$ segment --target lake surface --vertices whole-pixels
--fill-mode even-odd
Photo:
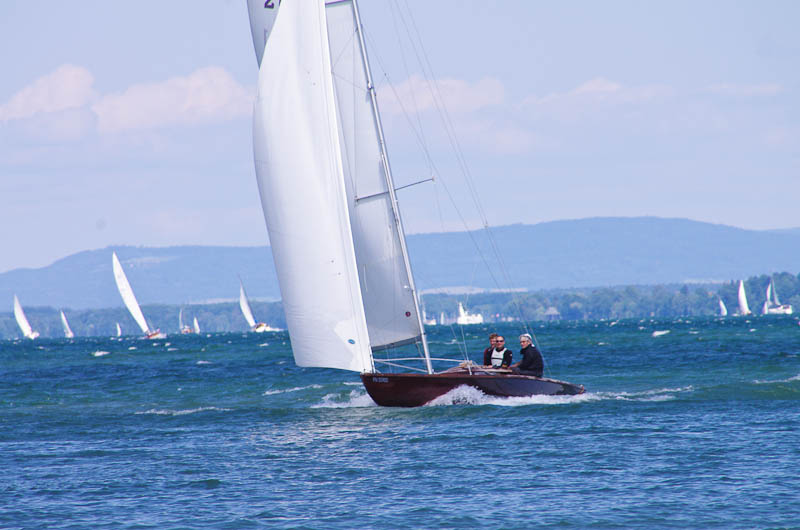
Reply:
[[[534,329],[545,356],[548,376],[586,385],[587,394],[572,397],[492,398],[461,388],[427,406],[414,409],[380,408],[366,395],[356,373],[295,367],[286,333],[171,336],[165,340],[88,338],[0,342],[0,528],[534,528],[800,528],[800,328],[797,317],[755,317],[751,318],[658,320],[537,324]],[[521,328],[508,324],[428,329],[433,355],[458,358],[463,339],[471,358],[479,362],[488,332],[498,330],[514,345]]]

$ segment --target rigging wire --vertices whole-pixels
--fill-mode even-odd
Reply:
[[[405,6],[408,13],[409,25],[397,0],[392,0],[408,36],[409,41],[423,72],[423,78],[434,102],[434,106],[444,127],[444,129],[481,221],[488,240],[506,284],[512,294],[511,299],[524,330],[532,336],[535,345],[539,347],[536,336],[526,319],[512,282],[505,262],[499,250],[499,246],[489,225],[487,217],[479,199],[473,178],[456,133],[455,127],[445,105],[431,65],[411,10],[406,1]],[[381,64],[381,69],[407,120],[430,165],[438,172],[425,142],[416,99],[414,99],[419,130],[414,125],[385,68]],[[500,284],[482,253],[476,240],[447,185],[440,180],[457,214],[484,262],[495,285],[501,289]],[[412,27],[419,43],[419,50],[409,28]],[[408,72],[407,64],[403,55],[404,66]]]

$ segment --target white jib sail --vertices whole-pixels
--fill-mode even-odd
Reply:
[[[721,299],[718,299],[720,312],[720,316],[727,316],[728,312],[726,307],[724,303]]]
[[[116,335],[117,337],[121,337],[122,333],[121,327],[119,323],[116,323]]]
[[[31,339],[38,337],[38,332],[34,332],[25,315],[17,296],[14,294],[14,312],[15,318],[20,329],[25,337]]]
[[[198,321],[196,317],[194,317],[193,320],[193,326],[194,332],[199,334],[200,333],[200,329]]]
[[[240,280],[240,289],[239,302],[240,308],[245,319],[250,327],[253,328],[256,324],[255,320],[246,295],[243,285]]]
[[[770,283],[772,294],[772,301],[776,306],[780,306],[781,304],[778,297],[776,287],[775,289],[774,283],[774,279],[770,278]],[[766,299],[769,300],[769,297]]]
[[[66,338],[74,338],[74,334],[71,329],[68,322],[63,310],[59,312],[60,314],[62,325],[63,330]]]
[[[321,0],[293,0],[282,3],[266,46],[260,69],[254,115],[254,144],[256,173],[295,360],[298,365],[338,368],[364,372],[372,369],[372,359],[350,226],[338,134],[324,4]]]
[[[740,315],[747,315],[751,314],[749,309],[744,286],[742,279],[740,281],[738,292],[738,296],[739,310]]]
[[[128,281],[120,262],[115,252],[112,255],[112,263],[115,280],[120,294],[124,302],[130,313],[144,334],[148,334],[149,330],[144,316],[134,294],[130,284]]]
[[[414,296],[404,261],[400,239],[402,235],[395,220],[382,158],[378,128],[373,110],[361,45],[356,26],[356,18],[352,1],[339,1],[326,6],[327,24],[343,165],[351,227],[362,296],[371,346],[375,349],[419,340],[421,333]]]

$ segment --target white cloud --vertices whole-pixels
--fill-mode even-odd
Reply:
[[[87,105],[95,96],[92,86],[94,78],[88,70],[82,67],[66,64],[59,67],[53,72],[38,79],[14,94],[7,103],[0,105],[0,122],[29,118],[38,114],[57,112],[80,107]]]
[[[745,97],[772,96],[783,92],[783,87],[778,84],[734,84],[725,83],[707,86],[705,91],[716,94],[728,96]]]
[[[390,113],[398,113],[407,112],[412,114],[416,111],[422,112],[435,108],[438,100],[443,100],[448,112],[457,113],[468,113],[489,106],[502,104],[504,97],[504,88],[502,83],[495,79],[485,78],[473,83],[467,81],[455,79],[440,79],[431,83],[415,74],[396,86],[386,86],[381,89],[381,110]]]
[[[172,78],[162,82],[134,85],[121,93],[104,96],[91,107],[98,117],[98,128],[100,132],[112,133],[130,130],[152,129],[166,126],[185,125],[224,120],[249,114],[252,110],[253,92],[241,85],[224,69],[217,67],[207,67],[198,70],[187,76]]]
[[[529,96],[523,100],[522,107],[549,106],[557,109],[562,106],[568,109],[576,105],[584,106],[604,104],[608,105],[643,103],[669,96],[673,91],[665,85],[651,85],[631,86],[627,87],[619,83],[601,77],[588,80],[570,91],[550,93],[542,97],[534,95]]]

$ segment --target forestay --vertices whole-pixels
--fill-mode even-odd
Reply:
[[[364,372],[372,369],[370,345],[360,288],[346,195],[335,106],[324,4],[318,0],[293,0],[282,3],[261,62],[254,116],[254,145],[257,179],[296,363],[301,366],[331,367]]]
[[[399,229],[394,217],[381,150],[378,128],[373,111],[361,43],[357,31],[353,1],[346,0],[329,3],[326,8],[327,21],[343,167],[350,220],[363,302],[372,348],[378,349],[419,340],[421,333],[414,296],[402,252]]]

